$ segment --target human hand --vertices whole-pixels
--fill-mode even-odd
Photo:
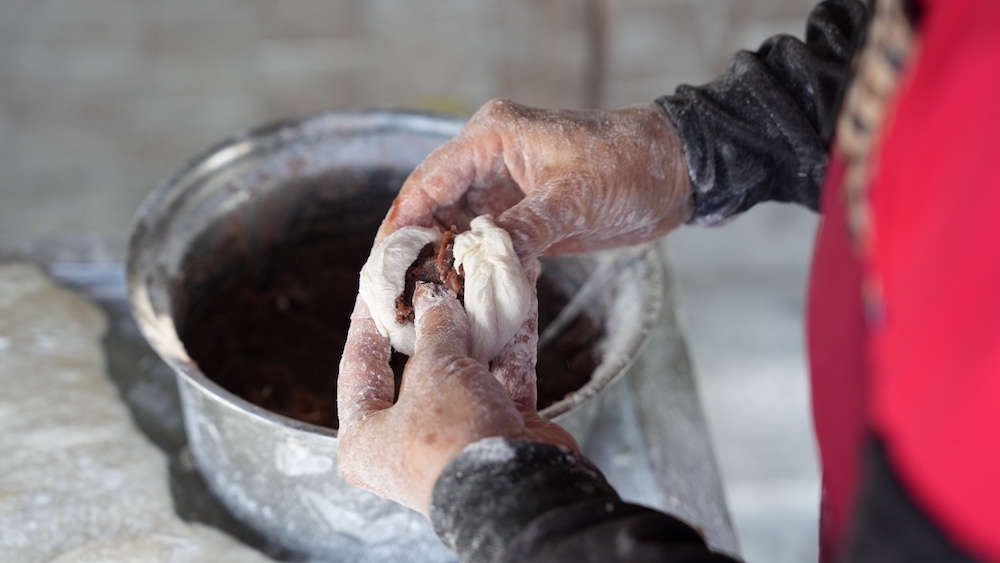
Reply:
[[[571,435],[559,426],[539,416],[536,409],[535,360],[537,348],[537,300],[533,300],[532,313],[515,336],[491,363],[491,370],[468,356],[470,339],[467,315],[455,296],[439,284],[420,284],[413,294],[416,335],[415,353],[406,364],[398,400],[393,405],[394,383],[389,361],[391,351],[388,339],[379,334],[364,302],[358,298],[338,378],[339,440],[339,462],[341,475],[351,483],[427,515],[433,486],[446,466],[466,446],[482,438],[497,436],[523,438],[580,449]]]
[[[375,244],[389,233],[409,225],[467,228],[471,218],[490,213],[510,235],[519,256],[526,263],[543,252],[560,253],[588,251],[653,241],[681,224],[691,216],[691,185],[677,133],[662,108],[653,103],[614,110],[565,111],[535,109],[501,99],[484,104],[458,135],[431,154],[406,181],[380,229]]]

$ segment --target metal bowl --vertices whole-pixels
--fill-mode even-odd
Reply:
[[[337,430],[287,418],[245,401],[208,378],[191,359],[177,334],[192,288],[223,274],[232,255],[251,255],[270,244],[298,236],[320,224],[328,237],[365,230],[373,234],[406,176],[435,148],[460,131],[460,120],[403,112],[327,113],[267,126],[226,140],[198,156],[150,195],[140,210],[129,245],[127,268],[129,297],[134,316],[150,345],[177,372],[186,430],[195,462],[210,488],[238,518],[277,543],[303,553],[339,560],[374,561],[397,560],[450,561],[455,558],[438,540],[423,516],[347,484],[337,474]],[[566,427],[584,444],[598,402],[594,398],[626,372],[650,334],[663,305],[663,263],[653,248],[636,251],[626,263],[601,254],[545,260],[544,272],[570,296],[590,279],[587,312],[603,326],[604,336],[595,346],[600,360],[588,384],[540,413]]]

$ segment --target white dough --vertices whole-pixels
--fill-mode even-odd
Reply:
[[[396,321],[396,298],[404,293],[406,271],[416,259],[423,247],[430,243],[435,243],[441,239],[441,233],[439,229],[411,226],[402,228],[388,235],[373,251],[360,273],[360,294],[368,306],[379,333],[390,338],[391,347],[411,357],[414,353],[415,329],[412,322],[400,323]]]
[[[472,220],[469,231],[456,235],[454,245],[455,267],[464,269],[464,301],[471,332],[471,357],[487,365],[515,334],[530,312],[534,286],[524,272],[507,232],[496,225],[490,215],[483,215]],[[360,292],[380,333],[388,337],[394,349],[410,356],[414,353],[415,331],[412,322],[401,324],[396,321],[396,299],[404,291],[406,271],[426,244],[439,241],[441,234],[439,230],[419,227],[404,227],[392,233],[376,247],[361,272]]]
[[[0,349],[0,479],[0,560],[15,562],[150,562],[191,563],[212,561],[261,562],[269,560],[213,528],[185,522],[174,513],[164,455],[137,430],[114,385],[107,379],[101,340],[107,322],[91,304],[52,283],[34,266],[0,264],[0,341],[5,343]]]
[[[454,250],[455,268],[463,267],[465,277],[464,296],[465,308],[470,321],[471,341],[470,356],[486,366],[514,335],[530,313],[534,286],[525,274],[507,231],[495,225],[492,216],[484,215],[472,220],[469,231],[458,234],[455,238]]]

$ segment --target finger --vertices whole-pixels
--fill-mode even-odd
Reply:
[[[508,395],[521,412],[535,412],[537,407],[537,394],[536,373],[538,333],[538,319],[537,294],[533,293],[529,315],[512,338],[491,362],[490,370],[494,377],[501,383]],[[538,277],[533,272],[527,272],[531,279]],[[532,262],[537,265],[537,259]]]
[[[509,233],[516,253],[524,262],[540,255],[566,254],[604,250],[639,244],[656,240],[684,222],[688,216],[685,206],[675,206],[680,210],[668,213],[627,196],[611,197],[598,194],[595,187],[589,187],[587,197],[580,197],[582,190],[571,181],[555,186],[547,186],[539,190],[538,194],[527,197],[500,215],[496,222]],[[595,209],[591,209],[594,199],[607,202],[599,211],[602,216],[594,218]]]
[[[545,186],[536,189],[533,195],[525,198],[501,214],[496,222],[510,234],[515,251],[525,264],[534,258],[541,255],[562,241],[579,235],[588,229],[587,203],[591,198],[579,197],[578,191],[567,185]]]
[[[488,184],[506,175],[500,138],[492,132],[474,125],[463,130],[460,134],[437,149],[408,177],[389,211],[376,236],[376,244],[385,236],[401,227],[410,225],[431,226],[438,223],[436,215],[444,208],[456,206],[472,186]],[[446,228],[451,225],[438,225]]]
[[[338,413],[341,429],[356,422],[373,412],[392,407],[395,392],[393,372],[389,364],[391,353],[391,347],[388,339],[379,333],[364,301],[358,296],[351,321],[344,352],[339,368],[338,381]]]
[[[439,358],[445,362],[468,356],[470,343],[470,329],[467,315],[461,304],[452,292],[442,285],[433,283],[418,283],[413,298],[416,339],[415,346],[416,354],[428,358]]]

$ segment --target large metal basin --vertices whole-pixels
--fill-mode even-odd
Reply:
[[[361,113],[329,113],[272,125],[229,139],[198,156],[151,195],[141,209],[130,241],[127,268],[129,297],[134,316],[151,347],[177,372],[187,434],[196,465],[213,492],[238,518],[267,537],[295,551],[336,561],[453,561],[422,516],[349,485],[337,475],[337,430],[296,420],[265,410],[227,391],[199,370],[177,335],[193,290],[224,274],[234,257],[250,257],[268,245],[318,232],[326,237],[374,231],[406,176],[426,155],[461,129],[461,121],[411,113],[369,112]],[[542,411],[542,415],[561,423],[583,442],[597,407],[595,397],[620,377],[638,355],[663,307],[663,266],[658,252],[639,250],[593,285],[586,312],[604,328],[604,337],[594,344],[599,360],[589,384]],[[544,275],[570,296],[615,257],[597,254],[544,261]]]

